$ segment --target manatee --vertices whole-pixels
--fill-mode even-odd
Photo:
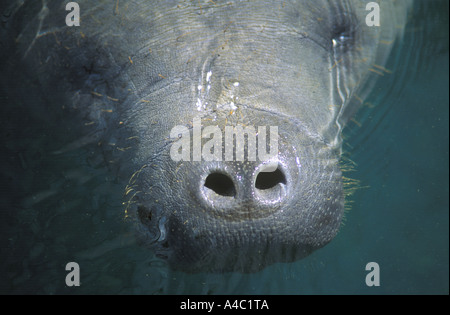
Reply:
[[[340,163],[342,151],[342,131],[371,91],[377,78],[387,71],[385,65],[395,43],[402,35],[410,3],[406,1],[379,1],[379,25],[367,25],[376,20],[373,2],[367,7],[368,1],[219,1],[79,1],[79,26],[66,24],[66,20],[75,21],[73,7],[67,7],[64,1],[43,0],[39,1],[12,1],[2,4],[2,93],[17,103],[33,100],[28,109],[50,126],[65,125],[78,132],[78,138],[52,153],[57,155],[76,150],[93,150],[102,156],[108,169],[116,175],[124,189],[124,216],[132,225],[141,244],[152,250],[173,268],[189,272],[211,271],[220,272],[233,271],[254,272],[276,262],[293,262],[328,244],[338,232],[344,212],[344,193]],[[244,159],[238,159],[241,152],[234,151],[227,156],[225,142],[227,125],[232,127],[231,142],[234,147],[244,138]],[[275,140],[277,153],[268,160],[251,158],[250,150],[269,153]],[[270,127],[276,127],[276,133],[269,133]]]

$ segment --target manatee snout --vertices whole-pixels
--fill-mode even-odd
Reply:
[[[343,213],[343,196],[340,171],[337,154],[321,140],[313,137],[296,124],[272,118],[267,125],[279,124],[278,153],[269,160],[219,161],[172,161],[167,149],[164,167],[156,168],[151,166],[145,167],[139,176],[141,189],[147,192],[139,197],[138,219],[144,242],[154,248],[159,256],[168,260],[173,268],[191,272],[204,271],[228,271],[235,270],[247,272],[257,271],[274,262],[289,262],[302,258],[329,242],[337,232]],[[161,183],[168,184],[169,188]]]

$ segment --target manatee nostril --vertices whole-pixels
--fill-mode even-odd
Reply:
[[[286,178],[283,172],[278,168],[275,171],[271,172],[262,172],[264,171],[259,172],[256,178],[255,185],[256,188],[262,190],[266,190],[274,187],[279,184],[283,184],[286,185]]]
[[[232,180],[227,176],[221,173],[212,173],[207,176],[207,177],[205,181],[204,186],[212,190],[219,195],[224,196],[233,197],[236,195],[236,191]]]

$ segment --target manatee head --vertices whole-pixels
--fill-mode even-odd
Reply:
[[[124,123],[137,138],[133,159],[134,172],[127,186],[130,207],[128,212],[135,220],[140,239],[175,268],[193,272],[205,270],[220,271],[238,270],[248,272],[259,270],[275,262],[291,262],[306,256],[331,241],[338,231],[344,209],[344,196],[341,171],[339,165],[342,141],[342,129],[363,101],[389,53],[392,42],[400,31],[402,6],[394,3],[386,4],[380,27],[369,27],[366,23],[366,1],[303,1],[281,4],[275,8],[272,3],[253,3],[231,2],[225,7],[212,4],[201,7],[163,5],[141,10],[159,18],[149,21],[142,17],[139,26],[146,32],[132,33],[134,19],[121,26],[130,29],[128,41],[139,43],[132,65],[126,68],[127,80],[133,83],[134,97],[127,106]],[[259,157],[259,152],[271,153],[271,126],[276,128],[277,145],[276,154],[267,159]],[[240,129],[231,139],[233,153],[227,156],[227,127]],[[243,136],[243,159],[236,149]],[[254,132],[245,133],[245,127],[253,128]]]
[[[140,25],[148,31],[135,36],[140,40],[140,48],[127,72],[137,96],[128,107],[124,122],[138,139],[132,163],[135,170],[127,186],[130,207],[128,212],[135,220],[140,239],[175,268],[187,271],[257,271],[275,262],[290,262],[302,258],[331,241],[338,231],[344,209],[344,195],[339,161],[341,153],[342,129],[363,101],[388,56],[390,45],[401,30],[397,25],[403,21],[402,7],[391,2],[381,21],[382,27],[369,27],[366,23],[367,10],[365,1],[301,1],[280,6],[276,9],[266,3],[232,3],[224,10],[213,5],[204,7],[199,11],[191,7],[179,7],[175,10],[153,8],[158,19]],[[277,138],[276,154],[261,159],[260,152],[271,153],[271,142]],[[235,135],[227,136],[227,128],[239,128]],[[227,139],[231,139],[232,153],[227,153]],[[241,149],[237,149],[240,136],[243,140]],[[272,135],[270,127],[277,127]]]

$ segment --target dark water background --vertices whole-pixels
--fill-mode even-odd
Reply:
[[[46,115],[31,117],[25,113],[23,104],[14,104],[10,99],[1,99],[1,136],[3,151],[0,155],[0,293],[57,294],[131,293],[160,294],[353,294],[449,294],[449,131],[449,1],[417,1],[404,37],[386,67],[393,70],[392,74],[384,76],[377,84],[366,105],[345,130],[344,165],[354,165],[345,175],[359,181],[358,187],[349,199],[351,205],[339,234],[330,244],[303,260],[289,264],[276,264],[254,274],[187,274],[171,271],[149,251],[135,244],[131,225],[124,220],[123,188],[104,167],[101,156],[79,150],[63,154],[51,154],[63,147],[70,135],[44,123]],[[75,260],[81,267],[81,287],[71,288],[65,286],[65,264]],[[380,265],[381,286],[368,288],[365,283],[365,265],[372,260]]]

